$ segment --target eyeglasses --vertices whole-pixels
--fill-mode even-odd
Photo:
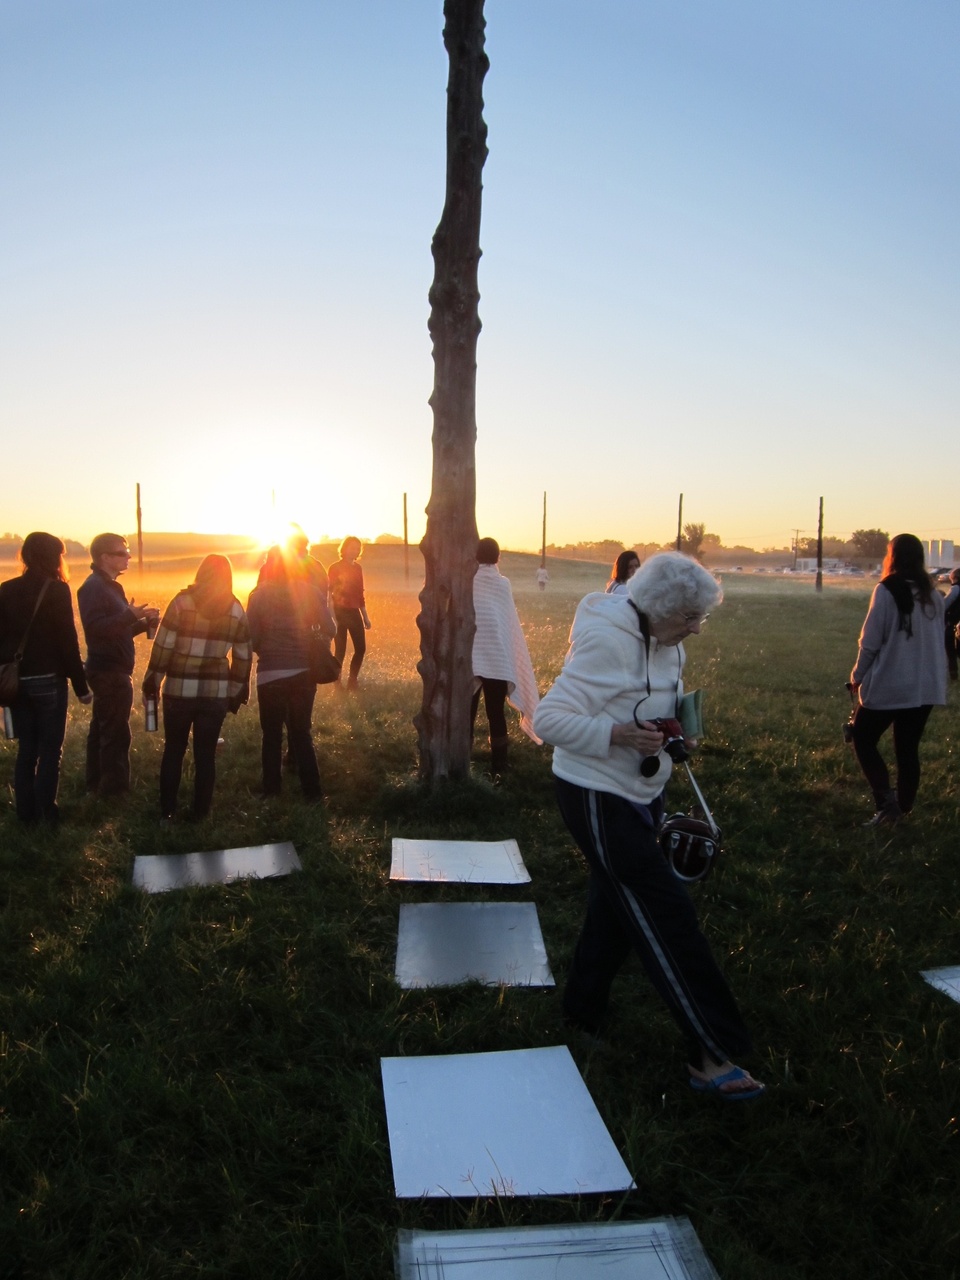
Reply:
[[[119,556],[130,557],[132,554],[128,547],[107,552],[105,554],[113,556]]]
[[[688,625],[691,625],[698,622],[702,625],[709,619],[710,613],[705,614],[693,613],[682,615],[684,623]]]

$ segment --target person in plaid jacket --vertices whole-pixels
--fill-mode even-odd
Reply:
[[[195,774],[192,818],[197,820],[209,813],[215,782],[215,761],[218,739],[227,710],[235,714],[248,699],[252,652],[246,613],[233,594],[232,567],[227,557],[213,553],[202,560],[193,583],[175,596],[165,611],[156,636],[142,687],[143,698],[156,697],[161,687],[165,744],[160,769],[161,821],[168,821],[175,816],[184,756],[192,728]]]

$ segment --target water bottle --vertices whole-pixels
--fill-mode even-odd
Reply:
[[[144,710],[145,728],[147,732],[155,732],[158,728],[158,701],[156,695],[144,696]]]
[[[16,737],[12,711],[10,707],[4,705],[3,712],[4,735],[7,740],[12,740]]]

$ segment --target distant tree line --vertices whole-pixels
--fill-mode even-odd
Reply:
[[[564,544],[547,544],[547,554],[561,558],[579,559],[611,564],[621,552],[628,549],[635,550],[642,561],[659,551],[676,549],[676,541],[635,543],[630,549],[619,540],[607,538],[598,540]],[[862,529],[854,531],[850,538],[823,537],[823,554],[825,558],[874,561],[883,559],[889,539],[888,532],[878,529]],[[740,545],[725,547],[718,535],[708,532],[703,522],[691,522],[682,526],[679,550],[703,562],[721,553],[728,559],[731,553],[748,557],[758,555],[755,549]],[[799,540],[795,553],[802,557],[817,557],[817,538],[807,538]],[[791,555],[793,548],[763,548],[764,554]]]
[[[0,560],[12,560],[17,559],[23,540],[21,535],[10,532],[4,532],[0,537]],[[63,539],[67,558],[74,560],[79,557],[84,558],[88,555],[88,548],[76,541],[69,539]]]

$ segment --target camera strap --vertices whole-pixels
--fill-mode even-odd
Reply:
[[[652,690],[649,673],[650,661],[650,633],[649,622],[645,615],[629,597],[628,602],[638,618],[641,636],[645,652],[645,664],[646,698],[640,701],[647,701],[652,694]],[[674,716],[679,712],[679,691],[682,674],[682,660],[680,656],[680,646],[677,644],[678,669],[674,699],[675,707]],[[642,703],[638,703],[634,710],[634,720],[637,721],[637,710]]]
[[[690,782],[698,802],[704,814],[705,819],[710,827],[714,838],[719,842],[720,836],[720,832],[707,803],[690,767],[688,762],[683,762]]]

